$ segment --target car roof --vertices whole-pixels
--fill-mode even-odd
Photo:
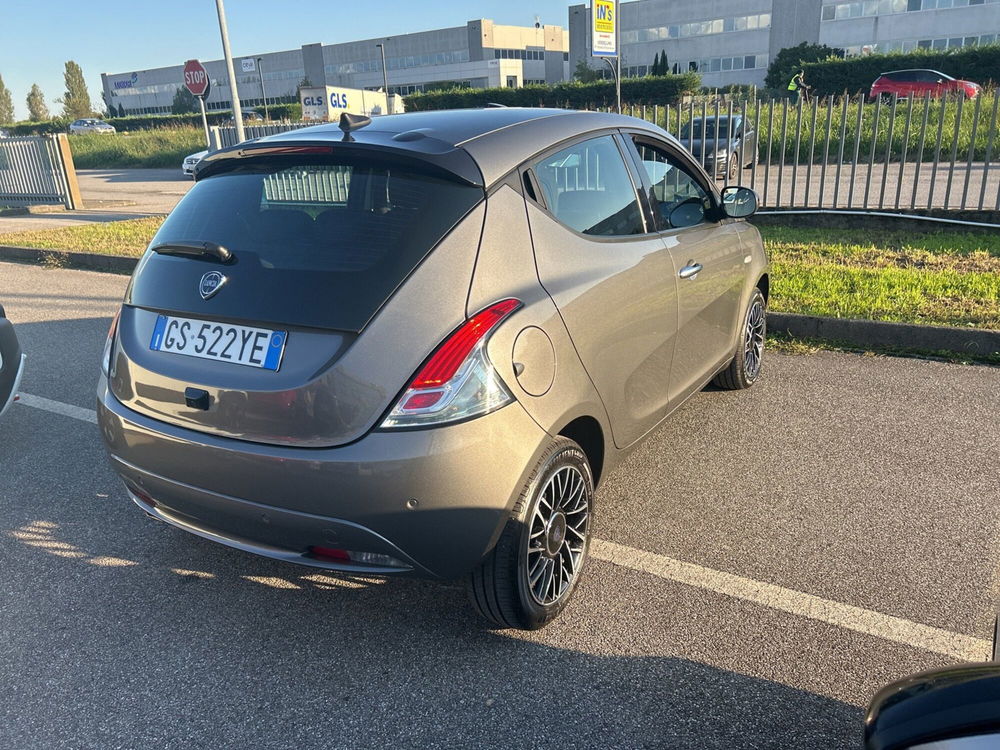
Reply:
[[[386,146],[394,150],[409,150],[426,158],[433,154],[444,155],[448,152],[464,151],[474,160],[482,175],[482,185],[489,187],[531,156],[562,141],[593,131],[611,128],[643,130],[669,140],[674,139],[659,127],[640,119],[612,113],[545,108],[489,107],[482,109],[439,110],[373,117],[371,124],[350,133],[355,143]],[[343,141],[344,133],[335,122],[287,132],[259,139],[259,144],[295,141]]]
[[[922,72],[927,72],[934,73],[938,75],[946,75],[939,71],[931,69],[902,69],[900,70],[888,71],[884,73],[880,74],[884,76],[899,73]]]

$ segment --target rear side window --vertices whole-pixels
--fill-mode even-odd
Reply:
[[[618,147],[612,136],[604,136],[581,142],[542,159],[534,168],[549,209],[558,220],[575,231],[588,235],[615,236],[642,234],[645,230],[636,192]]]
[[[400,166],[346,156],[299,163],[286,158],[275,158],[199,180],[176,207],[153,239],[153,245],[175,241],[210,241],[227,247],[235,256],[240,278],[216,298],[221,309],[232,301],[234,316],[270,320],[287,320],[291,308],[298,323],[357,331],[427,254],[463,216],[485,197],[482,189],[419,171],[418,166]],[[173,267],[193,261],[154,255],[136,279],[135,291],[148,306],[171,306],[161,288]]]

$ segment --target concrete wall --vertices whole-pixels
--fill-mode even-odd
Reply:
[[[769,45],[769,55],[772,60],[784,48],[796,46],[804,42],[817,43],[820,38],[820,17],[822,0],[772,0],[772,15]]]
[[[1000,3],[996,2],[982,5],[948,9],[941,9],[837,20],[823,21],[820,27],[820,42],[841,48],[898,41],[978,36],[984,34],[1000,34]]]

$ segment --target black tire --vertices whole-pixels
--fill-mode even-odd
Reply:
[[[712,383],[718,387],[728,390],[738,390],[748,388],[754,384],[760,375],[766,334],[766,301],[760,289],[755,287],[740,322],[740,333],[735,356],[727,368],[714,377]],[[756,318],[759,312],[759,326]],[[749,338],[753,349],[748,344]]]
[[[560,614],[572,596],[584,567],[589,547],[592,524],[594,487],[591,469],[584,453],[577,443],[565,438],[556,438],[543,452],[529,478],[495,547],[471,574],[468,583],[470,597],[474,606],[483,617],[499,627],[532,630],[544,627]],[[529,578],[529,548],[536,549],[532,544],[532,526],[549,481],[559,482],[557,475],[582,478],[586,509],[582,527],[583,540],[569,579],[561,593],[550,603],[541,603],[534,593]],[[553,559],[553,572],[557,563],[561,574],[564,569],[555,559],[562,559],[564,542]],[[536,544],[546,545],[551,539],[547,532]],[[548,552],[539,550],[532,553],[537,561]],[[568,529],[562,532],[562,539],[571,540]]]
[[[735,184],[738,182],[741,170],[741,156],[738,152],[734,152],[729,156],[728,163],[728,178],[731,184]]]

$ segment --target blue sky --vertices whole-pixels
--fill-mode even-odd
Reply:
[[[0,30],[0,75],[13,96],[17,119],[27,118],[25,98],[32,83],[40,84],[53,115],[62,109],[54,100],[62,96],[64,62],[73,59],[82,66],[94,104],[100,105],[100,74],[178,64],[192,58],[207,60],[223,57],[214,0],[74,0],[4,0]],[[420,2],[413,0],[372,0],[354,3],[341,0],[226,0],[226,11],[233,56],[295,48],[307,43],[320,42],[324,44],[459,25],[476,18],[490,18],[500,24],[533,25],[537,14],[543,24],[567,26],[567,8],[580,0],[484,0],[477,2]]]

